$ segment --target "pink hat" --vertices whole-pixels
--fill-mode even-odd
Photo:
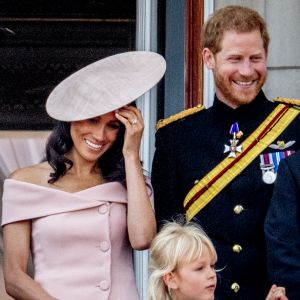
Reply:
[[[47,99],[46,108],[47,112],[52,118],[63,121],[77,121],[91,118],[113,111],[132,102],[149,90],[161,79],[165,72],[166,68],[166,62],[162,56],[154,52],[138,51],[132,51],[110,56],[93,63],[81,69],[68,77],[55,87]]]

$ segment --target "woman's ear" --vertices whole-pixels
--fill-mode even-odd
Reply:
[[[215,59],[214,55],[209,48],[204,48],[202,52],[203,61],[207,68],[211,70],[215,68]]]
[[[168,288],[169,290],[172,289],[177,289],[178,287],[176,280],[176,275],[172,272],[170,272],[168,273],[163,276],[163,280],[165,284]]]

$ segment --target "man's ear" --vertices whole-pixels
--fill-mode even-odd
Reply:
[[[207,68],[211,70],[215,68],[215,59],[214,55],[209,48],[204,48],[202,52],[203,61]]]
[[[177,289],[178,287],[175,276],[176,275],[172,272],[170,272],[168,273],[163,276],[163,280],[165,284],[168,288],[169,290],[172,289]]]

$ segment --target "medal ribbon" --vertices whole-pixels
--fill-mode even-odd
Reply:
[[[186,213],[186,219],[190,220],[204,207],[226,186],[237,176],[271,143],[280,135],[299,113],[299,110],[286,104],[279,104],[266,119],[243,143],[243,153],[238,153],[235,159],[227,157],[197,183],[188,193],[184,200],[184,206]]]
[[[278,167],[281,160],[291,155],[296,151],[293,150],[285,150],[287,151],[282,151],[269,153],[261,154],[260,157],[261,166],[272,165],[273,165],[274,171],[274,173],[277,173]]]

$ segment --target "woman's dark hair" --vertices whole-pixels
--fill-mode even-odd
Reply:
[[[59,121],[53,130],[46,145],[46,159],[55,172],[50,173],[50,179],[47,181],[52,184],[67,172],[73,166],[73,162],[69,159],[65,157],[65,154],[71,150],[73,143],[70,132],[70,123],[68,122]],[[113,181],[117,181],[126,186],[125,169],[125,165],[122,151],[124,140],[125,126],[121,124],[116,140],[112,146],[98,159],[98,166],[104,179],[109,182]]]

